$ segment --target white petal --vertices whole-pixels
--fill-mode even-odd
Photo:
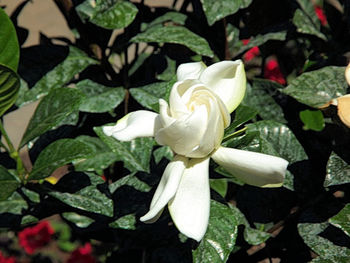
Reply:
[[[178,154],[185,156],[190,152],[191,152],[193,148],[199,144],[202,137],[206,129],[208,114],[205,105],[197,107],[195,111],[191,114],[185,115],[178,119],[169,126],[156,130],[155,139],[159,145],[168,145],[172,150]]]
[[[188,79],[198,79],[200,75],[206,67],[206,65],[202,62],[193,62],[189,63],[185,63],[180,65],[177,69],[177,80],[180,81]]]
[[[112,136],[117,139],[121,141],[130,141],[136,138],[141,137],[150,137],[154,136],[155,126],[155,120],[158,114],[153,112],[141,110],[139,111],[131,112],[118,121],[116,125],[112,126],[103,126],[103,132],[108,136]]]
[[[288,165],[287,161],[281,158],[270,155],[224,147],[220,147],[211,157],[222,167],[236,177],[248,184],[261,187],[277,187],[283,185],[284,176]]]
[[[216,63],[206,68],[202,73],[199,79],[204,84],[209,88],[213,90],[221,99],[227,107],[228,112],[233,112],[241,102],[245,94],[246,86],[246,78],[245,73],[244,66],[241,60],[234,61],[224,61]]]
[[[209,219],[210,207],[210,193],[208,173],[209,162],[209,158],[204,159],[191,159],[181,179],[178,189],[174,198],[169,203],[168,208],[174,222],[179,231],[185,235],[198,241],[202,239],[207,229]]]
[[[171,198],[173,198],[177,190],[182,176],[187,164],[188,159],[178,155],[176,155],[172,161],[168,164],[163,174],[159,184],[151,202],[150,208],[149,212],[139,219],[144,222],[151,223],[156,221],[152,219],[157,219],[163,209],[168,203]]]

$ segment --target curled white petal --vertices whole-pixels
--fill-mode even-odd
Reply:
[[[224,147],[220,147],[211,157],[215,160],[214,161],[224,168],[234,176],[248,184],[261,187],[277,187],[282,185],[288,164],[288,162],[282,158],[260,153],[253,152]]]
[[[206,67],[206,65],[202,62],[193,62],[189,63],[185,63],[180,65],[177,69],[177,80],[180,81],[187,79],[198,79],[200,75]]]
[[[198,241],[202,239],[206,231],[208,225],[210,209],[210,193],[208,173],[209,158],[204,159],[191,159],[189,162],[187,167],[184,172],[177,190],[175,197],[170,201],[168,206],[170,214],[178,230],[185,235]]]
[[[112,126],[103,126],[103,132],[108,136],[112,136],[117,139],[121,141],[129,141],[139,137],[150,137],[154,136],[155,126],[155,120],[158,114],[153,112],[141,110],[139,111],[131,112],[118,121],[116,125]]]
[[[224,61],[216,63],[208,67],[204,70],[200,76],[199,80],[209,88],[211,88],[221,99],[227,107],[228,112],[233,112],[241,102],[244,96],[246,88],[246,78],[245,73],[244,66],[241,60],[234,61]]]
[[[149,212],[139,219],[144,222],[151,223],[158,219],[163,209],[167,204],[171,198],[173,198],[178,188],[179,184],[187,163],[188,159],[181,156],[177,155],[167,166],[163,174],[160,182],[154,195],[151,203]]]

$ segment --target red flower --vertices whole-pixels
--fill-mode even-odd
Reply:
[[[51,240],[51,236],[55,233],[48,221],[42,221],[35,226],[33,227],[28,227],[18,233],[19,241],[20,246],[22,246],[28,254],[32,254],[36,251],[35,250],[44,246]]]
[[[91,255],[92,249],[91,245],[90,243],[86,243],[83,247],[80,247],[73,251],[70,256],[66,262],[67,263],[96,263],[96,262],[95,258]]]
[[[273,59],[271,59],[266,63],[264,73],[264,78],[274,81],[283,85],[287,84],[286,83],[286,81],[281,71],[278,63],[277,60]]]
[[[243,59],[246,61],[250,61],[251,60],[257,56],[261,55],[260,54],[260,51],[258,46],[254,46],[254,47],[250,49],[243,55]],[[249,43],[250,39],[243,39],[242,41],[243,45],[247,45]]]
[[[322,26],[328,25],[326,24],[328,23],[327,20],[326,15],[324,13],[323,9],[319,6],[315,5],[317,6],[314,6],[314,9],[317,16],[320,21]]]
[[[5,257],[0,250],[0,263],[15,263],[15,258],[13,257]]]

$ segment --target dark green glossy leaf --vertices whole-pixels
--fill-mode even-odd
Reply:
[[[1,165],[0,166],[0,202],[5,200],[12,195],[15,190],[17,189],[20,184],[20,182],[15,176],[8,172],[6,168]]]
[[[38,193],[23,187],[21,189],[22,191],[29,200],[34,203],[39,203],[40,201],[40,195]]]
[[[175,76],[176,72],[176,61],[171,59],[170,58],[166,56],[167,66],[167,68],[160,74],[155,77],[159,80],[166,81],[171,81],[171,79]]]
[[[19,60],[19,46],[15,28],[10,19],[2,8],[0,8],[0,26],[1,24],[0,31],[0,64],[1,64],[9,68],[16,73],[17,69]]]
[[[19,78],[16,73],[6,66],[0,65],[0,116],[2,116],[15,102],[17,98],[20,87],[20,82]],[[0,56],[1,58],[1,53]]]
[[[108,29],[120,29],[128,26],[135,18],[138,11],[135,5],[128,1],[113,0],[107,1],[93,1],[87,0],[75,8],[82,19],[89,19],[89,21],[101,27]]]
[[[225,197],[226,193],[227,193],[228,185],[227,179],[223,178],[221,179],[210,179],[210,187],[218,193],[223,197]]]
[[[286,39],[287,33],[286,31],[282,31],[280,32],[273,32],[262,35],[260,35],[260,34],[250,39],[249,43],[247,45],[243,45],[238,51],[237,53],[239,54],[244,52],[248,50],[253,47],[262,45],[266,43],[267,41],[274,40],[283,41]]]
[[[219,1],[213,0],[201,0],[202,6],[207,19],[208,23],[211,27],[214,23],[229,15],[235,14],[239,9],[241,5],[241,0],[223,0]]]
[[[194,263],[222,263],[227,261],[228,257],[233,249],[235,245],[236,238],[238,233],[238,222],[231,209],[224,205],[213,200],[211,200],[210,214],[209,223],[207,231],[200,244],[192,253]]]
[[[260,132],[260,152],[273,155],[282,157],[291,163],[307,159],[307,156],[303,148],[300,144],[291,130],[287,126],[277,122],[271,121],[260,121],[253,124],[249,124],[248,127],[247,134],[254,132]]]
[[[22,214],[23,210],[27,209],[29,207],[28,206],[25,200],[23,199],[19,193],[15,192],[13,192],[13,193],[8,199],[4,201],[0,201],[0,214],[5,213],[15,214],[19,215]]]
[[[244,233],[244,239],[251,245],[258,245],[264,242],[269,238],[272,236],[269,233],[258,230],[259,229],[252,228],[247,220],[244,215],[237,207],[232,206],[230,207],[238,223],[238,225],[243,225],[245,226]]]
[[[318,254],[320,258],[327,260],[331,260],[331,262],[344,263],[348,262],[350,255],[350,249],[336,245],[327,239],[318,235],[327,228],[329,224],[327,223],[318,223],[314,224],[306,223],[298,224],[298,230],[300,235],[304,241],[314,252]],[[317,262],[322,262],[321,260]]]
[[[34,101],[47,94],[54,89],[63,87],[67,83],[73,79],[75,75],[81,72],[90,65],[99,63],[93,59],[88,57],[85,53],[78,49],[74,47],[70,46],[69,53],[65,60],[49,72],[36,83],[32,89],[27,92],[23,94],[23,97],[19,97],[15,105],[19,106]]]
[[[272,96],[277,95],[278,91],[282,86],[275,82],[263,79],[254,79],[252,86],[247,85],[247,89],[245,97],[242,103],[245,105],[257,110],[259,115],[263,119],[270,120],[274,120],[278,122],[285,123],[287,122],[284,117],[283,111],[281,107],[276,103]]]
[[[126,176],[109,185],[109,189],[111,193],[113,193],[119,188],[125,185],[130,186],[139,191],[143,192],[147,192],[151,190],[152,188],[144,182],[138,179],[135,175],[135,173],[133,173],[131,174]]]
[[[342,230],[349,236],[350,236],[350,204],[346,204],[346,206],[336,215],[329,219],[329,222]]]
[[[71,114],[78,109],[81,102],[84,96],[79,90],[71,88],[61,88],[52,90],[48,95],[43,98],[37,107],[32,117],[22,138],[20,145],[21,147],[30,141],[41,135],[52,128],[55,127],[64,120]]]
[[[128,76],[131,76],[141,67],[148,57],[150,57],[151,53],[142,53],[137,56],[129,69],[128,74]]]
[[[88,186],[74,193],[60,192],[49,192],[48,194],[54,197],[64,203],[70,206],[81,210],[103,215],[111,217],[113,216],[113,201],[107,197],[104,193],[100,192],[96,186],[105,182],[99,177],[93,174],[87,174],[90,179],[91,185]]]
[[[172,159],[174,155],[174,154],[169,146],[162,146],[154,151],[153,154],[156,164],[157,164],[162,160],[160,159],[165,158],[169,160],[173,160]]]
[[[129,230],[135,230],[136,228],[135,223],[136,225],[136,219],[134,214],[130,214],[119,218],[113,222],[108,225],[112,228],[117,228]]]
[[[318,131],[322,131],[324,129],[325,125],[325,123],[323,115],[321,111],[319,110],[313,111],[309,110],[306,110],[299,112],[299,116],[304,125],[303,129],[308,130]]]
[[[332,152],[327,163],[327,172],[324,183],[324,187],[328,187],[334,185],[338,185],[343,184],[350,183],[350,165],[347,163],[339,156],[336,153]]]
[[[344,73],[345,71],[345,67],[328,66],[321,69],[305,73],[304,73],[295,79],[291,81],[289,85],[284,89],[280,91],[292,97],[298,101],[309,106],[317,108],[327,103],[333,99],[346,94],[346,92],[348,85],[345,79]]]
[[[210,48],[208,43],[205,39],[190,31],[187,28],[179,26],[164,26],[162,27],[152,27],[148,29],[144,32],[140,33],[131,39],[132,42],[143,42],[170,43],[183,45],[187,47],[197,54],[210,57],[215,56]]]
[[[101,139],[115,154],[117,159],[124,162],[125,167],[131,171],[131,172],[136,171],[140,171],[149,172],[149,164],[152,150],[154,142],[152,138],[138,138],[129,142],[121,142],[110,136],[105,135],[103,132],[102,127],[94,127],[94,130]]]
[[[52,143],[43,150],[39,155],[37,159],[34,164],[33,169],[30,174],[29,179],[35,180],[42,179],[51,175],[54,170],[62,166],[71,162],[90,157],[93,151],[93,149],[88,145],[84,143],[74,139],[61,139]]]
[[[31,224],[36,223],[40,220],[39,219],[31,215],[27,215],[23,217],[21,221],[21,225],[27,225]]]
[[[241,0],[241,4],[240,8],[242,9],[247,7],[251,4],[253,0]]]
[[[293,24],[297,27],[297,32],[305,34],[313,35],[323,40],[327,41],[327,37],[322,33],[321,33],[317,27],[310,18],[304,12],[299,9],[297,9],[294,14],[293,20]]]
[[[136,88],[133,88],[129,89],[130,93],[135,100],[143,106],[154,111],[158,111],[159,109],[159,99],[161,98],[166,100],[170,93],[170,91],[172,87],[173,81],[169,81],[171,82],[158,82],[154,83],[144,86]]]
[[[170,11],[172,12],[168,12],[161,16],[156,18],[152,22],[148,24],[146,28],[149,28],[157,25],[161,25],[165,23],[166,22],[173,22],[174,24],[181,25],[185,25],[185,21],[187,18],[187,16],[181,13]]]
[[[91,225],[94,221],[94,220],[88,217],[81,215],[78,214],[73,212],[66,212],[62,214],[62,217],[67,220],[73,223],[78,227],[81,228],[85,228]]]
[[[101,175],[103,172],[103,170],[110,166],[113,163],[118,160],[117,156],[113,153],[109,147],[98,138],[94,137],[86,136],[80,136],[76,138],[76,139],[90,146],[92,150],[91,154],[88,158],[74,162],[74,166],[76,171],[94,171]]]
[[[246,122],[252,119],[257,115],[257,111],[251,107],[245,106],[242,104],[241,103],[235,111],[235,115],[234,119],[229,126],[225,130],[224,138],[225,137],[229,136],[232,132],[234,132],[236,128],[240,126]]]
[[[80,111],[95,113],[100,113],[110,111],[119,105],[123,100],[125,96],[125,90],[122,88],[115,88],[107,87],[103,85],[97,83],[90,80],[83,80],[76,84],[76,88],[83,92],[85,95],[85,97],[81,104],[79,108]]]
[[[317,29],[319,29],[321,25],[320,21],[315,11],[315,5],[312,1],[306,0],[297,0],[297,1],[301,8],[308,17],[309,17],[313,24]]]

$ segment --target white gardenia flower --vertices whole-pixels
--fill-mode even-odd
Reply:
[[[288,162],[281,158],[264,154],[223,147],[221,145],[225,128],[230,124],[230,113],[234,111],[243,99],[246,87],[246,78],[243,63],[239,60],[236,61],[222,61],[207,67],[201,62],[181,64],[177,70],[177,81],[172,88],[169,99],[169,105],[165,100],[159,99],[160,109],[160,114],[148,111],[138,111],[130,113],[118,121],[116,125],[103,127],[104,133],[122,141],[129,141],[139,137],[154,137],[158,144],[169,146],[175,154],[174,159],[167,165],[156,191],[152,199],[149,212],[139,219],[144,222],[153,222],[157,220],[167,204],[171,216],[178,230],[185,235],[198,241],[202,239],[207,229],[210,209],[209,162],[210,156],[216,162],[242,181],[255,186],[264,187],[277,187],[282,185]]]

